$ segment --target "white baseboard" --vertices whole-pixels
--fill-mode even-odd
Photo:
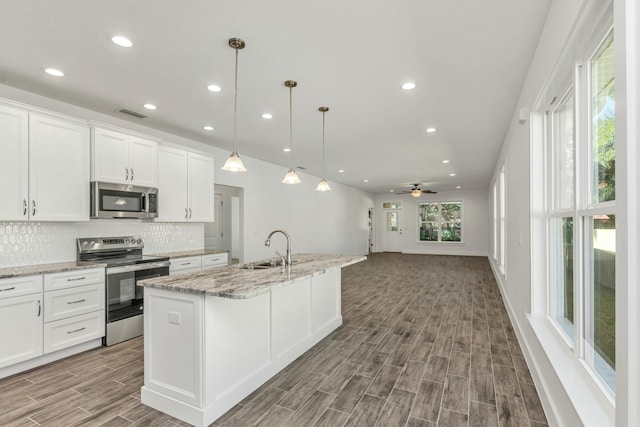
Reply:
[[[426,248],[424,249],[414,249],[402,250],[402,254],[415,254],[438,255],[442,255],[465,256],[477,256],[488,257],[488,252],[484,251],[465,251],[445,249],[432,249]]]

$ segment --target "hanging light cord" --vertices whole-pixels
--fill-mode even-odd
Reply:
[[[234,113],[233,146],[233,152],[237,154],[236,148],[236,144],[237,122],[237,97],[238,75],[238,48],[235,48],[236,57],[235,60],[235,74],[234,97]]]
[[[291,168],[293,171],[293,160],[292,139],[292,87],[289,87],[290,91],[290,156]]]
[[[325,180],[325,111],[322,112],[323,116],[323,124],[322,143],[322,179]]]

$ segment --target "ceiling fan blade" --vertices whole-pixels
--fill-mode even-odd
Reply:
[[[422,193],[429,194],[437,194],[437,192],[432,190],[422,190]]]

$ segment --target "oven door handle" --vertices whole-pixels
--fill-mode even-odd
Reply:
[[[145,263],[132,265],[115,267],[111,267],[106,269],[106,274],[108,275],[122,273],[138,271],[166,267],[170,267],[170,261],[163,261],[161,262]]]

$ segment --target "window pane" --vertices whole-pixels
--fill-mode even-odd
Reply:
[[[611,33],[596,52],[591,63],[591,102],[592,140],[593,176],[594,188],[594,203],[615,200],[615,91],[614,68],[614,46],[613,33]]]
[[[397,212],[388,212],[386,213],[387,217],[387,231],[398,231],[398,216]]]
[[[427,203],[423,204],[420,204],[419,209],[420,221],[438,221],[438,203]]]
[[[592,351],[587,353],[587,358],[589,362],[610,388],[615,392],[615,269],[616,247],[616,228],[614,215],[599,215],[592,217],[592,240],[590,262],[590,284],[587,292],[586,337],[588,348]]]
[[[552,263],[554,266],[554,280],[553,284],[554,290],[552,304],[553,311],[552,315],[558,324],[567,334],[569,338],[573,341],[574,333],[574,304],[573,293],[574,289],[573,282],[574,273],[573,264],[573,227],[574,221],[572,217],[565,217],[565,218],[554,220],[553,224],[551,240],[556,248],[553,253],[554,259]]]
[[[555,209],[568,209],[573,207],[574,193],[574,152],[575,148],[574,139],[574,94],[572,88],[567,94],[553,114],[552,124],[553,128],[553,138],[552,142],[553,146],[553,160],[552,167],[553,173],[554,201],[553,205]]]
[[[383,208],[386,209],[401,209],[402,207],[402,206],[401,202],[383,202]]]
[[[425,222],[420,224],[420,228],[419,233],[420,237],[420,241],[438,241],[438,226],[437,222]]]
[[[461,241],[461,202],[449,202],[441,204],[441,241]]]

